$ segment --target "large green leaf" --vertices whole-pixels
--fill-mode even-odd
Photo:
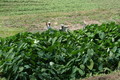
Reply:
[[[57,38],[58,37],[54,37],[52,40],[52,45],[56,42]]]
[[[101,73],[106,73],[119,69],[120,65],[120,38],[120,25],[112,23],[108,24],[96,25],[87,25],[85,29],[78,30],[74,31],[62,32],[55,30],[51,29],[43,32],[41,33],[31,33],[27,32],[23,33],[20,33],[14,36],[6,38],[0,38],[0,73],[2,73],[2,76],[9,80],[19,80],[17,79],[24,80],[74,80],[77,78],[81,78]]]
[[[87,67],[91,70],[92,70],[94,66],[94,62],[91,58],[89,62],[87,65]]]
[[[99,35],[100,39],[104,39],[105,37],[105,33],[103,32],[99,32]]]

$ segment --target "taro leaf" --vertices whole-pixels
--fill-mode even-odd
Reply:
[[[70,60],[66,65],[67,66],[71,66],[74,62],[76,58],[74,58]]]
[[[86,33],[88,37],[94,37],[94,34],[89,32],[87,33]]]
[[[28,65],[23,66],[27,69],[31,67]]]
[[[62,66],[64,67],[60,67],[63,69],[59,72],[62,74],[69,71],[70,69],[70,67],[68,67]]]
[[[120,48],[118,48],[118,52],[120,55]]]
[[[0,50],[0,59],[2,55],[3,54],[2,50]]]
[[[37,80],[35,76],[33,75],[31,75],[29,76],[30,80]]]
[[[61,42],[62,41],[62,37],[63,36],[59,37],[58,42]]]
[[[111,51],[110,50],[110,48],[107,48],[107,52]]]
[[[50,43],[52,39],[53,38],[49,38],[48,42]]]
[[[67,52],[66,48],[61,48],[62,53],[63,52]]]
[[[106,67],[102,69],[105,70],[103,71],[107,73],[112,71],[108,68]]]
[[[48,69],[49,71],[52,75],[56,75],[55,71],[52,69]]]
[[[81,76],[82,76],[86,73],[84,71],[78,68],[78,71]]]
[[[112,37],[112,42],[116,41],[114,40],[116,39]]]
[[[88,49],[87,52],[88,57],[89,57],[93,56],[94,52],[94,50],[92,49]]]
[[[112,51],[115,52],[117,51],[117,47],[115,47],[117,46],[113,47]]]
[[[92,59],[90,59],[90,61],[88,65],[86,66],[91,70],[92,70],[94,66],[94,63]]]
[[[39,57],[43,57],[44,53],[43,51],[40,51],[37,53]]]
[[[75,66],[73,66],[73,73],[76,73],[77,71],[77,67]]]
[[[6,57],[7,59],[12,52],[13,52],[14,48],[12,48],[7,52]]]
[[[19,65],[23,63],[23,59],[22,59],[18,61],[17,64],[18,65]]]
[[[113,52],[110,51],[109,57],[112,58],[113,56]]]
[[[101,72],[103,69],[103,64],[101,63],[98,68]]]
[[[83,63],[84,64],[88,61],[88,57],[86,56]]]
[[[73,54],[78,54],[79,52],[79,50],[74,50],[70,53]]]
[[[19,74],[17,74],[14,79],[14,80],[18,80],[18,78]],[[5,78],[5,80],[6,80],[6,79]]]
[[[24,67],[19,67],[19,72],[22,72],[24,69]]]
[[[76,79],[75,76],[76,74],[75,73],[71,73],[70,76],[70,80],[75,80]]]
[[[42,80],[43,78],[41,74],[38,74],[38,77]]]
[[[16,74],[19,68],[18,65],[14,64],[13,65],[13,70],[14,74]],[[8,70],[12,67],[10,65],[10,68]]]
[[[75,66],[73,68],[73,73],[80,72],[78,73],[82,76],[85,74],[84,71],[79,68]]]
[[[105,33],[103,32],[99,32],[99,35],[100,39],[104,39],[105,37]]]
[[[53,37],[52,44],[52,45],[56,42],[57,38],[56,36],[54,39]]]
[[[80,64],[80,69],[84,70],[85,68],[86,67],[82,64],[81,66]]]
[[[13,52],[9,54],[8,58],[12,60],[12,58],[13,60],[15,56],[15,52]]]
[[[118,63],[118,69],[120,69],[120,60]]]
[[[43,69],[42,67],[41,72],[43,72],[47,71],[44,67]]]
[[[27,47],[27,43],[20,43],[20,44],[17,49],[17,53],[18,52],[21,50],[26,48]]]

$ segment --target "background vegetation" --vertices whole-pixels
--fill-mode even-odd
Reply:
[[[109,24],[102,24],[102,28],[96,28],[97,25],[88,26],[91,27],[84,30],[84,31],[80,30],[72,32],[69,33],[70,35],[67,33],[63,33],[59,32],[53,30],[53,33],[52,33],[48,31],[41,33],[45,35],[48,34],[52,35],[56,34],[58,35],[53,36],[53,41],[51,37],[47,42],[48,37],[44,37],[39,33],[34,34],[30,33],[18,33],[28,31],[33,32],[37,32],[37,31],[41,32],[44,30],[45,24],[45,23],[49,21],[52,22],[52,26],[55,26],[60,27],[57,25],[64,24],[76,27],[78,27],[82,25],[85,20],[88,24],[92,24],[89,22],[94,22],[96,21],[100,23],[113,21],[119,24],[120,22],[120,1],[118,0],[64,0],[0,0],[0,37],[5,37],[12,36],[13,37],[5,38],[6,39],[0,38],[0,72],[0,76],[6,77],[8,79],[16,79],[18,78],[25,79],[25,75],[29,75],[27,78],[35,79],[36,77],[39,78],[47,76],[57,79],[61,79],[64,78],[64,74],[74,79],[75,78],[84,77],[96,74],[103,73],[108,73],[114,70],[119,69],[120,65],[119,58],[120,49],[119,48],[119,25],[113,23]],[[32,56],[33,55],[34,54],[28,54],[36,51],[41,51],[41,50],[35,46],[39,46],[44,45],[46,47],[42,47],[44,53],[45,50],[45,53],[50,50],[50,51],[55,49],[51,49],[57,46],[56,44],[62,53],[59,54],[56,59],[50,57],[51,55],[55,57],[57,56],[52,53],[53,54],[44,55],[37,53],[33,53],[37,56]],[[43,56],[47,57],[40,62],[44,64],[42,65],[44,67],[46,63],[47,67],[44,69],[43,67],[40,68],[43,72],[40,72],[44,75],[40,76],[36,72],[39,67],[38,66],[36,70],[35,69],[34,62],[34,58],[39,57],[42,58]],[[82,49],[81,50],[85,51],[85,54],[79,55],[77,51],[80,47],[82,45]],[[86,59],[86,63],[79,63],[77,62],[81,59],[81,55],[84,59]],[[48,66],[51,64],[46,60],[53,60],[55,65],[54,67]],[[26,61],[30,56],[34,57],[30,60],[33,60],[27,65]],[[58,38],[62,40],[65,44],[66,45],[60,45],[59,42]],[[65,63],[62,66],[56,63],[60,62],[58,61],[62,61]],[[93,57],[92,59],[86,58],[84,58],[86,56]],[[37,42],[41,40],[42,39],[47,41],[44,42]],[[20,55],[16,52],[20,52],[23,51],[22,55]],[[57,74],[61,74],[61,76],[52,77],[56,75]],[[74,38],[78,38],[77,39],[78,42],[74,43],[75,42]],[[66,46],[71,43],[73,41],[72,46]],[[20,64],[19,59],[20,56],[22,62]],[[100,58],[97,58],[92,56],[100,56]],[[71,39],[67,43],[66,39]],[[66,50],[60,47],[64,47],[68,50]],[[9,74],[8,72],[13,72],[13,74]],[[99,46],[95,49],[94,46]],[[64,62],[64,59],[69,60]],[[68,72],[72,74],[70,76],[68,73],[67,75]],[[71,66],[71,68],[67,68],[69,67],[67,65]],[[33,70],[31,72],[27,71],[29,70]],[[84,38],[79,40],[80,37]],[[82,42],[78,45],[77,43],[80,42]],[[60,38],[59,35],[63,35]],[[94,40],[93,42],[88,40]],[[47,46],[46,43],[50,43]],[[26,47],[26,50],[22,49]],[[73,51],[67,49],[73,49]],[[6,52],[6,55],[2,54]],[[6,80],[3,77],[2,80]],[[24,38],[28,38],[26,39],[24,41]],[[67,52],[67,58],[66,56],[65,52],[66,54]],[[59,57],[62,55],[64,57]],[[80,64],[85,64],[83,65],[78,65]],[[99,67],[94,67],[95,65]],[[112,27],[113,28],[108,28],[108,27]],[[16,63],[13,62],[16,60]],[[99,63],[99,62],[103,62],[104,63]],[[87,47],[83,46],[87,45]],[[35,65],[39,66],[39,64]],[[86,70],[82,69],[86,68]],[[82,54],[82,51],[78,51],[81,52]],[[117,28],[114,27],[117,26]],[[37,37],[38,40],[36,40]],[[24,55],[25,52],[26,55]],[[95,36],[97,35],[98,37]],[[106,38],[104,37],[107,36]],[[30,44],[25,44],[28,43]],[[56,51],[59,49],[55,50]],[[70,57],[73,56],[75,57]],[[58,72],[55,71],[57,70]],[[80,76],[75,76],[78,75]]]
[[[45,26],[45,22],[50,21],[52,22],[53,26],[57,26],[62,23],[67,24],[73,26],[76,24],[83,24],[83,21],[86,20],[95,20],[101,22],[99,23],[105,22],[109,22],[114,21],[118,23],[120,22],[120,1],[118,0],[80,0],[51,0],[53,1],[47,0],[0,0],[0,27],[4,27],[4,29],[7,27],[12,27],[12,28],[15,32],[18,31],[18,32],[20,31],[16,30],[16,27],[21,29],[22,27],[23,31],[30,31],[34,32],[39,31]],[[8,30],[7,32],[2,30],[1,32],[0,30],[1,35],[4,36],[4,32],[9,33],[8,36],[11,35],[11,31]],[[74,26],[77,27],[79,26]],[[15,34],[14,32],[13,34]]]

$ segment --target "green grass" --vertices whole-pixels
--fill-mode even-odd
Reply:
[[[20,32],[22,32],[26,29],[20,28],[16,28],[4,27],[0,27],[0,36],[3,37],[11,36],[16,34]]]
[[[51,0],[53,1],[49,0],[1,0],[0,3],[1,7],[0,11],[1,15],[14,15],[18,14],[16,15],[25,14],[31,14],[36,13],[34,14],[39,13],[37,14],[41,13],[56,12],[64,12],[79,11],[97,9],[113,9],[120,8],[120,1],[118,0],[98,0],[100,1],[96,0]]]
[[[53,23],[53,24],[53,26],[58,26],[58,25],[63,23],[64,24],[72,25],[77,24],[83,23],[84,20],[96,20],[102,23],[103,22],[109,22],[114,21],[119,23],[120,21],[120,1],[118,0],[51,0],[53,1],[49,0],[0,0],[0,26],[5,27],[18,27],[16,28],[26,27],[28,31],[40,30],[41,28],[45,26],[45,22],[50,21]],[[58,23],[56,24],[54,24],[54,23]]]

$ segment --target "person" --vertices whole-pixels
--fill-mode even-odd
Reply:
[[[51,23],[49,22],[47,23],[46,24],[48,30],[51,29]]]
[[[61,31],[67,32],[68,27],[67,27],[63,24],[61,24],[61,28],[58,30]]]

